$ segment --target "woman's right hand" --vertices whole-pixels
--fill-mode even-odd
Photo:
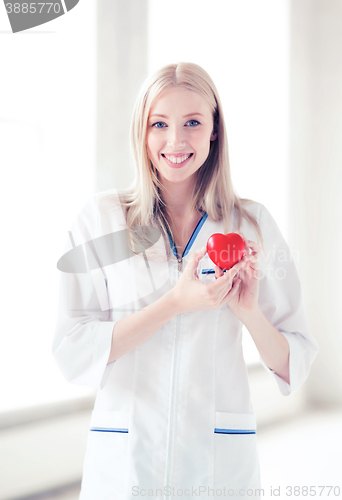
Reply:
[[[200,280],[197,274],[197,270],[199,262],[207,252],[206,246],[192,254],[185,268],[181,277],[172,290],[177,309],[180,313],[211,309],[216,309],[224,304],[228,304],[232,297],[237,293],[239,285],[241,281],[237,276],[240,270],[244,269],[247,259],[246,255],[222,276],[216,279],[214,283],[203,284]]]

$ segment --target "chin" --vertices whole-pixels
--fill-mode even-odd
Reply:
[[[172,181],[179,182],[186,180],[193,176],[193,173],[188,173],[186,174],[182,172],[176,171],[173,173],[167,173],[166,175],[162,175],[162,178],[168,180]]]
[[[191,177],[194,181],[194,176],[200,167],[194,169],[191,171],[192,172],[180,169],[176,169],[176,168],[171,170],[171,168],[165,172],[165,170],[156,168],[160,182],[166,181],[167,182],[176,183],[174,184],[182,183],[189,180]]]

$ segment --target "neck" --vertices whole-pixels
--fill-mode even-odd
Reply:
[[[176,184],[163,180],[163,189],[162,187],[163,198],[166,204],[168,210],[171,215],[177,217],[184,217],[190,212],[192,200],[193,182],[179,183]]]

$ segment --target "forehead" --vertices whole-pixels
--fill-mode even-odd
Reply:
[[[166,110],[171,111],[177,111],[182,110],[184,114],[187,109],[190,113],[197,111],[204,114],[207,113],[212,114],[211,108],[205,99],[198,92],[182,87],[173,87],[173,88],[165,90],[155,99],[150,109],[150,115],[154,113],[162,112]]]

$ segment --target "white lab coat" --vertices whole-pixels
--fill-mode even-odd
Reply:
[[[226,305],[217,309],[181,314],[169,321],[149,339],[130,352],[108,365],[112,334],[116,322],[153,302],[174,286],[181,275],[175,255],[167,262],[164,242],[162,237],[155,246],[162,258],[153,258],[152,249],[146,251],[150,268],[141,256],[137,255],[125,261],[91,270],[87,273],[60,273],[58,314],[52,345],[53,355],[65,378],[72,383],[98,388],[90,423],[80,500],[124,500],[145,497],[160,499],[172,498],[185,499],[198,496],[215,498],[244,495],[238,491],[260,489],[259,466],[256,442],[256,422],[250,400],[250,394],[241,341],[242,324]],[[265,254],[259,256],[260,281],[259,304],[264,315],[287,339],[290,349],[290,385],[264,365],[277,382],[282,395],[287,395],[297,390],[308,376],[310,366],[319,348],[307,328],[299,278],[287,244],[269,211],[261,204],[254,202],[246,207],[256,217],[263,231]],[[125,229],[125,220],[115,189],[92,196],[74,220],[71,229],[73,245],[69,239],[64,251],[97,237]],[[205,245],[210,235],[224,231],[222,222],[214,222],[204,215],[184,252],[182,270],[192,253]],[[241,230],[248,238],[258,243],[257,234],[244,219]],[[118,204],[108,203],[99,210],[97,202],[102,195],[110,192]],[[207,254],[200,263],[201,268],[214,268]],[[214,280],[214,275],[199,275],[203,282]],[[259,498],[258,493],[249,491],[248,498]],[[229,232],[236,230],[236,213]],[[113,206],[111,213],[107,208]]]

